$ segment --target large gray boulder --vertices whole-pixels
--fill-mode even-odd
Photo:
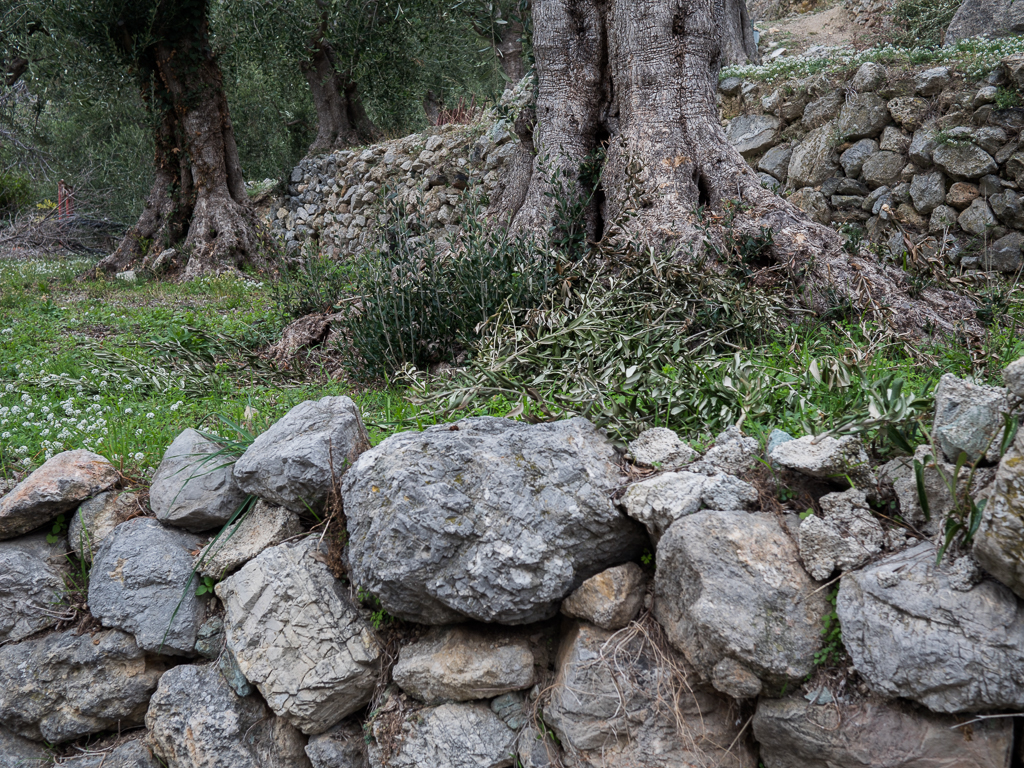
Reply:
[[[902,768],[1005,768],[1009,761],[1013,743],[1012,726],[1006,719],[985,720],[971,725],[969,730],[956,727],[962,718],[934,714],[902,704],[867,700],[839,708],[812,704],[804,698],[767,699],[762,697],[753,720],[753,732],[760,746],[760,756],[766,768],[865,768],[869,766],[898,766]]]
[[[842,94],[837,91],[832,91],[807,104],[803,112],[801,120],[802,126],[806,129],[816,129],[832,121],[838,116],[842,103]]]
[[[1002,37],[1024,33],[1024,5],[1012,0],[964,0],[946,30],[944,40],[946,44],[954,43],[967,38],[983,35],[994,37]]]
[[[952,70],[946,66],[937,66],[917,73],[914,78],[914,85],[915,91],[918,95],[928,97],[937,95],[945,88],[951,84],[953,79]]]
[[[932,161],[954,179],[962,181],[979,179],[983,176],[998,173],[998,166],[992,156],[984,150],[973,143],[965,142],[939,144],[932,153]]]
[[[780,466],[813,477],[847,485],[851,483],[858,488],[871,488],[876,481],[862,441],[857,436],[845,436],[838,438],[827,436],[819,438],[809,435],[777,445],[770,454],[771,461]]]
[[[922,214],[929,214],[938,206],[944,203],[946,195],[945,178],[941,172],[933,171],[916,175],[910,185],[910,195],[915,209]]]
[[[10,731],[0,725],[0,768],[35,768],[48,764],[52,757],[52,752],[42,744],[29,740]]]
[[[889,151],[880,151],[871,155],[864,161],[861,171],[861,179],[871,189],[876,189],[884,186],[893,187],[899,183],[902,170],[906,163],[906,159],[903,155]]]
[[[679,691],[675,675],[694,675],[683,658],[665,658],[642,633],[620,635],[579,623],[564,635],[557,659],[558,673],[543,711],[543,722],[557,733],[564,753],[563,764],[570,768],[602,768],[713,765],[734,768],[753,768],[756,764],[748,744],[739,741],[740,728],[728,699],[691,684]]]
[[[961,228],[965,231],[979,237],[987,236],[990,229],[996,226],[997,222],[987,202],[981,198],[977,198],[964,211],[959,214],[957,220]]]
[[[0,723],[25,738],[53,743],[60,743],[105,730],[132,727],[142,723],[150,697],[166,667],[165,661],[146,655],[131,636],[117,630],[106,630],[93,634],[75,635],[73,631],[45,635],[0,648]]]
[[[363,455],[343,479],[342,493],[348,522],[351,572],[355,583],[377,596],[390,613],[404,619],[429,624],[454,623],[466,619],[514,624],[535,622],[557,614],[559,602],[585,579],[607,567],[637,558],[649,541],[641,526],[616,510],[609,493],[624,482],[612,442],[588,421],[581,418],[534,426],[486,416],[394,435]]]
[[[195,595],[197,585],[192,576],[192,551],[198,548],[202,538],[177,529],[165,527],[156,519],[143,517],[130,520],[117,526],[97,552],[90,575],[88,599],[91,613],[107,627],[115,627],[133,634],[140,647],[145,650],[174,655],[193,656],[198,628],[205,618],[205,600]]]
[[[757,169],[770,175],[780,183],[785,183],[788,176],[788,170],[793,150],[792,144],[782,144],[769,149],[758,162]]]
[[[697,460],[687,467],[689,471],[710,476],[723,474],[740,475],[754,466],[758,448],[757,440],[743,434],[739,427],[732,426],[717,435],[711,447]]]
[[[302,533],[302,525],[297,513],[259,500],[243,517],[224,529],[218,537],[204,548],[196,558],[195,568],[200,575],[220,580],[268,548],[279,544]]]
[[[59,765],[68,768],[164,768],[161,762],[157,760],[142,738],[138,738],[123,743],[111,749],[97,749],[93,747],[87,754],[62,760]],[[0,762],[0,768],[4,763]]]
[[[771,688],[781,687],[801,679],[814,669],[814,654],[821,646],[821,617],[826,611],[826,595],[802,568],[796,546],[773,516],[735,511],[703,511],[676,521],[661,540],[657,553],[654,612],[673,646],[681,650],[703,679],[710,679],[717,663],[729,657],[747,667]]]
[[[711,477],[686,471],[665,473],[631,485],[627,489],[622,498],[622,503],[630,517],[644,524],[655,543],[674,522],[703,508],[729,510],[754,508],[758,500],[757,490],[751,485],[732,475],[721,473]]]
[[[938,145],[937,138],[939,129],[935,121],[930,121],[915,129],[908,152],[910,160],[919,167],[926,168],[931,166],[933,154]],[[919,99],[916,101],[921,101],[928,105],[924,100]]]
[[[839,161],[847,177],[854,178],[860,176],[864,163],[869,157],[879,151],[879,143],[873,139],[861,139],[845,150],[840,156]]]
[[[839,141],[844,142],[876,137],[890,121],[890,114],[885,101],[874,93],[859,93],[847,98],[841,110],[837,128]]]
[[[810,515],[800,523],[799,537],[800,556],[807,570],[812,577],[819,580],[826,580],[835,569],[846,571],[861,565],[880,553],[884,542],[884,531],[868,505],[864,490],[852,488],[842,493],[830,493],[821,497],[822,516]]]
[[[460,627],[434,630],[425,637],[402,648],[393,672],[393,680],[403,691],[428,704],[491,698],[516,690],[528,688],[534,684],[534,657],[526,638],[493,631],[484,633]]]
[[[0,499],[0,540],[21,535],[50,522],[60,514],[73,510],[83,501],[111,488],[118,482],[119,476],[115,468],[104,457],[86,450],[74,450],[56,454]]]
[[[399,734],[389,736],[394,742],[386,752],[380,746],[384,740],[383,721],[375,720],[371,726],[376,741],[369,743],[370,765],[374,768],[423,768],[427,766],[442,766],[446,768],[506,768],[514,764],[516,735],[485,703],[450,703],[416,711],[405,716]]]
[[[347,720],[321,734],[311,737],[305,749],[307,755],[313,768],[369,768],[368,752],[363,729],[357,721]]]
[[[20,640],[55,624],[60,610],[57,604],[65,590],[64,578],[68,573],[68,563],[65,557],[66,543],[62,538],[52,545],[46,541],[46,534],[42,533],[0,543],[0,645]]]
[[[1003,388],[975,384],[950,374],[943,374],[935,391],[935,415],[933,425],[934,438],[949,461],[955,463],[961,452],[965,452],[971,463],[983,456],[990,461],[998,460],[1002,433],[1004,428],[1004,414],[1009,408]]]
[[[634,440],[629,443],[629,456],[634,463],[645,466],[665,468],[682,466],[691,462],[698,457],[698,453],[692,448],[681,440],[675,432],[666,428],[656,427],[645,430]]]
[[[378,676],[380,648],[371,628],[343,593],[341,584],[332,576],[326,564],[326,548],[314,535],[301,541],[269,548],[215,588],[225,608],[226,642],[247,680],[256,685],[273,711],[307,734],[321,733],[367,704]]]
[[[920,703],[936,712],[969,712],[993,709],[1018,709],[1024,706],[1024,607],[1007,587],[993,581],[983,581],[968,591],[952,589],[950,563],[937,566],[935,546],[923,543],[859,570],[847,573],[841,582],[836,609],[843,629],[843,641],[857,671],[875,692],[886,697],[903,697]]]
[[[317,401],[306,401],[294,407],[282,418],[256,439],[234,465],[234,476],[240,488],[269,502],[300,512],[310,509],[317,511],[323,506],[340,478],[371,445],[357,406],[349,397],[325,397]]]
[[[214,664],[177,666],[165,674],[152,698],[145,718],[154,752],[172,768],[312,768],[304,750],[306,738],[280,717],[274,717],[258,696],[240,697],[232,691]]]
[[[745,114],[732,119],[726,129],[726,140],[742,155],[747,156],[761,152],[775,144],[778,140],[779,129],[781,124],[778,118],[770,115],[752,114]]]
[[[165,523],[193,531],[202,531],[221,526],[232,517],[246,498],[246,493],[239,488],[232,473],[233,458],[224,453],[219,446],[194,429],[189,428],[180,433],[166,450],[160,465],[154,475],[150,493],[150,504],[158,519]]]
[[[894,121],[909,131],[916,131],[923,126],[925,116],[929,113],[930,104],[928,100],[913,96],[903,96],[892,99],[887,103],[887,107]]]
[[[72,518],[68,528],[68,541],[73,551],[86,562],[91,563],[100,546],[118,525],[143,512],[137,494],[130,492],[106,491],[82,503]]]
[[[793,188],[815,187],[836,174],[839,168],[838,155],[836,148],[836,122],[829,122],[807,134],[801,142],[793,149],[788,170],[788,184]]]
[[[983,268],[987,270],[993,270],[1008,274],[1016,273],[1021,267],[1024,262],[1022,255],[1024,248],[1024,236],[1019,232],[1011,232],[987,246],[982,261]]]
[[[636,563],[627,563],[606,570],[588,579],[562,603],[561,612],[565,615],[587,621],[603,629],[614,631],[625,627],[637,616],[644,602],[646,577],[641,568]]]
[[[988,201],[994,215],[1001,223],[1013,228],[1024,228],[1024,198],[1016,191],[1008,189],[988,197]]]
[[[980,525],[973,539],[973,553],[979,564],[989,573],[1024,599],[1024,531],[1024,437],[1019,431],[1011,446],[1001,460],[993,484],[989,490]]]

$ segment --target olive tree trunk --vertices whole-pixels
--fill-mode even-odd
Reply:
[[[318,127],[317,134],[309,150],[310,155],[372,142],[376,136],[375,128],[365,112],[356,83],[339,73],[335,67],[333,53],[326,43],[318,43],[312,57],[302,67],[317,111]]]
[[[707,229],[697,225],[694,213],[701,206],[710,220],[723,213],[729,200],[739,205],[733,226],[743,234],[759,236],[765,226],[773,233],[772,258],[798,287],[805,306],[822,311],[843,300],[899,330],[915,333],[958,330],[958,323],[973,322],[973,305],[954,294],[933,289],[912,300],[903,271],[882,265],[865,253],[848,255],[835,231],[808,220],[798,208],[761,186],[758,177],[726,139],[716,107],[717,74],[723,62],[723,34],[727,3],[723,0],[533,0],[534,48],[538,86],[535,126],[524,142],[507,187],[491,211],[510,218],[514,230],[546,234],[559,228],[552,195],[576,194],[586,201],[585,232],[591,242],[626,236],[645,244],[678,249],[680,259],[707,253]],[[599,161],[606,154],[597,192],[584,191],[579,183],[581,166]]]

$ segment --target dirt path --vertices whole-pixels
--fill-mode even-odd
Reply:
[[[778,20],[758,22],[756,26],[761,32],[759,47],[763,61],[768,61],[772,53],[780,48],[785,48],[785,56],[798,55],[813,46],[846,46],[861,48],[873,44],[875,35],[863,26],[856,23],[855,18],[845,6],[837,4],[822,11],[792,15]]]

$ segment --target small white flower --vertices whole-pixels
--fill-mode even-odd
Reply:
[[[129,415],[133,414],[133,409],[131,408],[126,408],[124,412],[126,414],[124,415]]]
[[[152,412],[150,412],[146,414],[146,418],[149,420],[153,419],[155,416],[156,415]]]
[[[142,461],[145,457],[144,453],[140,452],[139,452],[135,454],[134,455],[134,459],[137,461]]]
[[[11,433],[8,431],[6,431],[1,434],[0,435],[0,439],[8,439],[11,437]]]
[[[143,434],[143,430],[141,429],[137,429],[135,433],[137,435],[135,436],[140,436]]]

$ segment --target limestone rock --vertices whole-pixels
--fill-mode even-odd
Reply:
[[[587,420],[580,418],[534,426],[491,417],[478,417],[392,436],[362,456],[344,478],[342,491],[350,535],[349,556],[353,581],[378,597],[389,612],[406,620],[432,624],[452,623],[466,619],[513,624],[528,623],[554,616],[562,599],[585,579],[608,567],[637,558],[649,542],[641,526],[616,510],[608,494],[623,482],[612,443]]]
[[[71,631],[44,635],[0,648],[0,723],[21,736],[34,740],[60,743],[105,730],[131,727],[142,723],[150,697],[166,667],[163,661],[147,657],[131,636],[117,630],[105,630],[92,635],[76,635]]]
[[[165,452],[160,465],[154,475],[150,495],[150,504],[158,519],[167,524],[193,531],[202,531],[221,526],[238,510],[246,495],[238,486],[233,477],[231,460],[222,453],[220,447],[193,429],[187,429],[178,435]]]
[[[815,129],[825,125],[836,118],[842,104],[842,97],[840,93],[833,91],[806,105],[802,117],[802,124],[805,129]]]
[[[939,66],[922,71],[915,76],[914,83],[915,90],[918,95],[927,97],[936,95],[952,83],[952,72],[949,67]]]
[[[312,768],[304,750],[305,738],[283,719],[273,716],[259,696],[239,697],[230,688],[215,665],[180,665],[165,673],[153,698],[145,718],[154,752],[172,768]]]
[[[864,163],[869,157],[879,151],[878,142],[873,139],[860,139],[841,154],[839,161],[848,177],[853,178],[860,176]]]
[[[797,188],[818,186],[831,176],[835,175],[839,167],[838,158],[835,148],[836,123],[829,122],[807,134],[804,138],[793,150],[788,170],[788,182],[790,186]]]
[[[865,62],[859,68],[850,82],[850,86],[853,90],[858,92],[865,91],[874,91],[884,83],[887,77],[885,68],[881,65],[874,62]]]
[[[875,94],[871,93],[859,93],[848,97],[840,112],[838,127],[839,141],[842,142],[877,136],[890,121],[890,115],[885,101]]]
[[[245,677],[259,688],[271,709],[307,734],[321,733],[366,704],[373,690],[379,669],[380,650],[371,628],[345,596],[324,562],[326,548],[313,536],[301,541],[269,548],[215,588],[225,607],[227,644]]]
[[[393,671],[393,680],[405,692],[428,704],[436,704],[448,701],[463,701],[490,698],[512,691],[528,688],[534,684],[534,657],[526,639],[499,632],[481,632],[459,627],[434,630],[422,639],[403,647]]]
[[[69,768],[163,768],[162,764],[157,761],[149,747],[139,738],[124,743],[108,751],[103,751],[98,754],[88,754],[60,761],[60,765]]]
[[[958,214],[956,210],[947,205],[939,205],[933,210],[929,220],[928,228],[930,233],[936,233],[948,230],[956,226],[958,222],[957,218]]]
[[[899,182],[902,170],[906,161],[904,156],[893,152],[885,151],[879,151],[866,159],[862,167],[861,174],[862,180],[872,189],[884,186],[893,187]]]
[[[983,259],[983,268],[987,270],[993,270],[1008,274],[1016,273],[1022,267],[1022,248],[1024,248],[1024,236],[1019,232],[1010,232],[989,245],[986,249]]]
[[[753,466],[758,450],[758,444],[755,439],[744,435],[739,427],[732,426],[716,436],[714,443],[699,460],[695,461],[689,468],[690,471],[711,476],[721,474],[739,475],[748,470]]]
[[[104,457],[86,450],[79,449],[60,453],[51,458],[0,499],[0,540],[21,535],[50,522],[60,514],[74,509],[82,502],[113,487],[119,480],[118,472]]]
[[[114,627],[132,633],[142,649],[167,654],[193,655],[197,631],[204,618],[206,601],[196,597],[192,571],[192,551],[198,547],[201,540],[198,536],[164,526],[153,518],[139,517],[118,525],[97,552],[90,575],[88,599],[91,613],[107,627]]]
[[[1012,189],[988,197],[989,204],[994,214],[999,221],[1007,226],[1019,229],[1024,227],[1024,198]]]
[[[792,144],[782,144],[769,149],[758,162],[757,169],[768,174],[780,183],[785,183],[787,179],[789,166],[793,150]]]
[[[827,200],[822,193],[809,187],[805,187],[796,191],[789,197],[789,201],[807,214],[816,222],[827,225],[831,223],[831,214]]]
[[[370,768],[364,733],[359,723],[352,720],[346,720],[328,731],[310,738],[305,750],[313,768]]]
[[[944,203],[946,198],[945,180],[942,172],[934,171],[930,173],[916,175],[911,183],[910,194],[915,209],[922,214],[929,214],[938,206]]]
[[[988,494],[980,526],[973,540],[973,555],[985,570],[1024,599],[1024,491],[1024,439],[1019,434],[1001,461],[994,482]]]
[[[109,491],[100,494],[83,503],[72,518],[68,528],[69,545],[76,554],[87,562],[91,563],[97,551],[116,526],[141,513],[142,510],[137,493]]]
[[[16,642],[56,623],[55,615],[59,610],[55,604],[59,602],[65,590],[64,578],[68,571],[68,564],[65,558],[66,542],[62,539],[52,545],[47,543],[45,533],[0,542],[0,644]]]
[[[974,143],[956,143],[939,144],[932,153],[932,161],[954,179],[962,181],[979,179],[983,176],[998,172],[998,167],[993,157]]]
[[[1012,0],[966,0],[960,6],[946,30],[944,38],[945,44],[954,43],[964,39],[981,35],[1000,37],[1024,33],[1024,7]]]
[[[1004,381],[1007,391],[1016,398],[1024,399],[1024,356],[1010,364],[1004,371]]]
[[[588,579],[562,603],[561,612],[567,616],[584,620],[606,630],[617,630],[624,627],[637,616],[643,604],[645,577],[641,568],[634,563],[627,563],[606,570]]]
[[[621,499],[629,516],[645,525],[656,542],[675,521],[702,508],[733,510],[747,508],[755,505],[758,499],[756,488],[732,475],[719,474],[712,478],[691,472],[665,473],[629,486]]]
[[[812,577],[819,580],[826,580],[835,569],[846,571],[859,566],[881,552],[884,536],[883,528],[874,517],[868,504],[864,491],[853,488],[842,493],[825,494],[820,500],[823,516],[810,515],[801,522],[799,530],[800,555],[805,567]]]
[[[577,625],[564,635],[557,659],[558,674],[544,709],[544,722],[557,733],[564,752],[564,764],[573,768],[614,768],[621,766],[652,768],[706,765],[751,768],[757,764],[747,745],[737,739],[739,729],[727,700],[688,682],[680,692],[664,660],[641,635],[613,636],[610,632],[586,625]],[[687,673],[686,661],[676,658],[675,663]],[[678,711],[663,703],[676,700]],[[695,678],[690,669],[687,678]]]
[[[770,455],[771,460],[786,468],[812,477],[845,483],[847,478],[858,488],[870,488],[874,486],[875,480],[868,457],[860,439],[854,436],[816,438],[809,435],[778,445]]]
[[[450,703],[417,711],[405,717],[394,751],[385,756],[376,741],[369,743],[370,765],[374,768],[423,768],[427,766],[443,766],[447,768],[505,768],[514,764],[516,734],[484,703]],[[380,722],[375,720],[372,725],[375,734],[379,732]]]
[[[934,457],[930,445],[917,446],[913,457],[899,457],[880,467],[878,473],[882,481],[892,486],[900,505],[900,515],[909,522],[917,526],[925,525],[924,512],[920,504],[914,462],[921,464],[925,493],[932,521],[942,521],[952,508],[954,501],[945,478],[952,480],[956,467],[944,461],[942,456]]]
[[[983,455],[990,461],[996,461],[999,456],[1000,441],[1004,426],[1003,414],[1007,409],[1005,391],[1000,388],[974,384],[949,374],[943,374],[935,391],[935,415],[933,429],[935,439],[948,460],[955,463],[961,451],[967,453],[968,460],[973,462]]]
[[[879,144],[879,149],[886,151],[891,151],[904,157],[909,150],[911,142],[911,137],[905,134],[898,128],[892,125],[887,125],[883,131]]]
[[[762,692],[763,686],[760,680],[748,668],[731,658],[727,657],[717,663],[712,672],[711,682],[715,689],[735,699],[744,699],[757,697]]]
[[[813,669],[813,655],[821,647],[820,618],[825,612],[825,595],[801,567],[796,546],[771,515],[706,510],[674,522],[660,542],[657,553],[654,612],[673,646],[681,650],[703,678],[709,679],[715,666],[725,657],[740,662],[773,689],[801,679]]]
[[[284,508],[260,500],[244,516],[222,532],[217,540],[208,544],[196,558],[196,568],[199,575],[219,579],[232,572],[267,549],[302,533],[302,526],[297,514]]]
[[[29,740],[9,731],[0,724],[0,768],[34,768],[48,763],[52,757],[52,753],[42,744]]]
[[[669,429],[661,427],[655,427],[643,431],[636,439],[629,443],[629,453],[635,463],[644,466],[676,467],[686,465],[698,457],[697,452],[681,440],[675,432]]]
[[[934,714],[897,703],[869,701],[855,703],[838,710],[834,707],[811,704],[803,698],[790,697],[782,699],[760,699],[753,721],[753,732],[761,748],[761,757],[767,768],[861,768],[865,766],[899,766],[903,768],[1005,768],[1012,748],[1012,727],[1003,720],[995,719],[972,724],[969,739],[964,729],[956,728],[958,718]]]
[[[936,567],[936,550],[931,543],[923,543],[849,574],[842,579],[836,608],[843,628],[843,641],[857,671],[875,692],[886,697],[901,697],[917,701],[935,712],[969,712],[993,709],[1018,709],[1024,705],[1024,607],[1009,589],[995,581],[984,581],[967,592],[952,589],[946,560]]]
[[[243,491],[297,512],[323,507],[337,478],[354,464],[360,454],[369,448],[369,439],[355,403],[349,397],[326,397],[316,401],[306,401],[294,407],[264,433],[257,437],[235,464],[233,469],[235,480]]]
[[[927,100],[917,97],[897,97],[887,102],[887,107],[893,120],[908,131],[916,131],[923,125],[924,117],[928,112],[930,105]]]
[[[950,188],[945,200],[946,204],[958,210],[962,210],[971,204],[979,195],[979,190],[976,185],[965,182],[955,182]]]
[[[743,114],[730,121],[726,131],[726,140],[744,156],[756,154],[765,150],[777,142],[780,125],[780,120],[776,117],[770,115],[752,114]]]

